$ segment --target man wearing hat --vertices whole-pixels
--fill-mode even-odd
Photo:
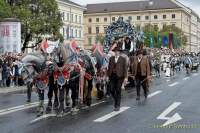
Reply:
[[[150,72],[151,74],[150,69],[149,61],[146,55],[145,57],[143,54],[143,52],[144,51],[140,50],[138,51],[136,56],[131,57],[131,65],[132,69],[130,70],[132,70],[131,74],[133,78],[136,82],[137,96],[136,100],[140,100],[140,90],[141,86],[143,87],[145,99],[147,98],[148,94],[148,80],[150,77]]]
[[[110,82],[110,86],[112,97],[113,95],[114,103],[114,111],[118,111],[120,110],[121,98],[121,88],[125,78],[127,78],[127,74],[128,64],[125,58],[121,56],[121,49],[119,47],[115,47],[113,51],[115,52],[114,56],[111,57],[109,61],[108,69],[107,74],[109,78]]]

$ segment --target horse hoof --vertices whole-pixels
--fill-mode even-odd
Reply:
[[[72,108],[71,113],[72,115],[76,115],[78,113],[78,109],[76,108]]]
[[[51,113],[52,107],[48,106],[46,109],[46,114],[47,114]]]
[[[64,116],[64,112],[62,111],[58,111],[57,113],[57,117],[63,117]]]
[[[71,111],[71,107],[67,107],[64,109],[64,113],[67,113]]]
[[[59,105],[58,103],[54,103],[53,107],[54,111],[56,109],[58,109]]]
[[[42,111],[38,113],[37,116],[38,117],[42,116],[44,112]]]

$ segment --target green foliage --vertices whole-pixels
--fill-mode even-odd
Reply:
[[[96,38],[96,43],[100,42],[100,44],[103,44],[105,39],[105,36],[101,35],[97,35]]]
[[[0,19],[11,17],[11,13],[12,15],[11,10],[11,9],[9,5],[3,0],[0,0]]]

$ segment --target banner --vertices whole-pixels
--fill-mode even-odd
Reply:
[[[21,53],[21,23],[19,22],[0,22],[0,53],[2,54],[8,52],[17,53]]]
[[[154,37],[152,33],[150,33],[150,48],[154,48]]]
[[[158,39],[157,44],[158,42],[158,48],[160,48],[161,47],[162,39],[159,31],[158,33]]]
[[[166,36],[163,37],[163,41],[162,44],[163,42],[163,47],[166,47],[168,44],[168,37]]]
[[[169,34],[169,44],[168,45],[169,49],[172,49],[173,47],[173,33],[171,31]]]
[[[59,40],[55,41],[55,42],[47,40],[48,47],[46,49],[47,53],[49,53],[49,54],[53,52],[54,49],[58,47],[58,44],[61,42]]]

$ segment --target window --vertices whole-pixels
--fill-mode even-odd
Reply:
[[[107,22],[107,17],[105,17],[104,20],[104,22]]]
[[[72,29],[71,30],[71,38],[75,37],[74,36],[73,32],[75,31]]]
[[[75,36],[77,39],[78,35],[78,32],[76,28],[75,32]]]
[[[96,34],[99,34],[99,27],[96,27]]]
[[[112,17],[112,21],[115,21],[115,17]]]
[[[136,28],[136,30],[140,31],[140,27],[141,29],[140,25],[137,25]]]
[[[82,34],[80,29],[79,31],[79,38],[82,38],[82,35],[80,34]]]
[[[154,30],[157,31],[158,29],[158,25],[156,24],[154,24]]]
[[[79,22],[78,21],[78,17],[79,16],[75,15],[75,23]]]
[[[129,15],[128,20],[132,21],[132,16],[130,16]]]
[[[175,19],[176,15],[175,17],[175,14],[172,14],[172,18]]]
[[[75,15],[71,14],[71,22],[74,22],[74,16]]]
[[[154,19],[158,19],[158,16],[156,15],[154,15]]]
[[[92,34],[92,28],[90,27],[88,27],[88,33],[91,34]]]
[[[63,28],[63,37],[65,33],[65,28]]]
[[[65,12],[62,12],[62,20],[65,20]]]
[[[96,18],[96,22],[99,22],[99,18]]]
[[[91,24],[92,20],[90,17],[88,20]]]
[[[79,16],[79,22],[81,25],[82,20],[81,22],[81,16]]]
[[[172,26],[175,27],[177,25],[174,23],[172,23]]]
[[[137,16],[137,20],[140,20],[141,18],[141,16]]]
[[[88,37],[88,44],[91,45],[92,43],[92,38],[90,37]]]
[[[66,30],[66,39],[69,39],[69,27],[67,27]]]
[[[69,13],[67,13],[67,21],[69,21]]]
[[[167,23],[163,23],[163,30],[167,25]]]
[[[165,15],[163,15],[163,19],[166,19],[168,17]]]
[[[104,28],[104,33],[106,33],[107,29],[106,25]]]
[[[145,16],[145,20],[149,20],[149,16]]]

